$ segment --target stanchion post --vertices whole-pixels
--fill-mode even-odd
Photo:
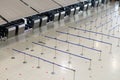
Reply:
[[[95,42],[93,39],[93,47],[94,49]]]
[[[85,54],[84,53],[84,49],[82,45],[81,50],[82,48],[81,55]]]
[[[118,39],[118,42],[117,47],[119,47],[120,45],[120,39]]]
[[[66,41],[67,43],[68,41],[67,46],[67,50],[65,51],[69,51],[69,44],[68,39],[69,41],[69,34],[68,36],[69,32],[69,29],[67,29],[67,31],[66,38],[67,36]]]
[[[112,54],[112,45],[110,45],[110,52],[108,53]]]
[[[38,58],[38,64],[36,68],[38,68],[39,70],[40,66],[40,60]]]
[[[98,62],[99,61],[103,60],[101,59],[102,53],[100,51],[99,56]]]
[[[53,58],[54,59],[58,58],[56,57],[57,53],[56,48],[57,50],[57,38],[55,38],[55,47],[54,45],[55,50],[55,54]]]
[[[44,48],[45,47],[41,46],[41,55],[45,54],[44,53]],[[44,45],[44,44],[43,43],[43,45]]]
[[[91,65],[92,67],[92,60],[90,60],[89,65],[89,66],[88,70],[92,70]]]
[[[69,59],[68,64],[71,64],[71,54],[69,54]]]
[[[53,62],[53,67],[52,65],[53,71],[51,73],[53,76],[55,73],[55,66]]]
[[[26,64],[27,63],[26,59],[26,55],[22,55],[24,56],[23,64]]]
[[[15,59],[14,52],[12,50],[12,55],[11,59]]]
[[[73,70],[73,80],[77,80],[75,79],[76,75],[76,70]]]

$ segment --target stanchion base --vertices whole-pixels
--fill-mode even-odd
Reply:
[[[69,49],[65,50],[68,51],[69,51]]]
[[[41,53],[42,56],[44,53]]]
[[[120,45],[117,45],[117,47],[120,47]]]
[[[51,72],[52,75],[56,74],[54,73],[56,72]]]
[[[69,64],[71,64],[71,61],[68,61]]]
[[[39,66],[35,67],[38,69],[41,67]]]
[[[102,59],[98,59],[98,61],[102,61]]]
[[[23,60],[23,64],[26,64],[28,62],[24,61]]]
[[[11,59],[15,59],[15,57],[11,57]]]
[[[91,71],[93,69],[89,68],[87,69]]]
[[[58,57],[53,57],[53,59],[56,59]]]
[[[33,52],[35,50],[32,49],[31,51]]]
[[[26,48],[26,50],[29,50],[29,48]]]
[[[83,56],[83,53],[79,54],[82,56]]]

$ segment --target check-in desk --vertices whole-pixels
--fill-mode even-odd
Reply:
[[[15,36],[16,32],[16,26],[8,26],[10,27],[6,27],[7,31],[7,37],[10,38]]]
[[[92,7],[98,7],[99,3],[99,0],[92,0],[91,3],[92,3]]]
[[[86,1],[88,2],[88,8],[89,10],[92,6],[91,0]]]
[[[6,23],[3,19],[0,18],[0,39],[4,38],[5,34],[4,35],[4,30],[2,26],[2,25]]]
[[[6,25],[1,25],[4,31],[4,36],[10,38],[10,37],[14,37],[16,35],[20,35],[18,34],[24,33],[25,27],[24,19],[23,21],[21,18],[35,14],[36,14],[36,12],[28,7],[29,6],[24,5],[21,1],[17,0],[2,0],[0,3],[0,13],[3,17],[4,15],[4,18],[8,20],[9,23],[6,23]]]
[[[89,7],[88,1],[84,1],[83,3],[84,7],[84,11],[87,11],[88,9],[88,5]]]
[[[80,10],[80,6],[79,6],[76,4],[77,5],[75,9],[75,14],[78,14]]]
[[[64,19],[65,16],[68,16],[65,18],[69,18],[67,17],[72,16],[79,13],[79,12],[83,13],[82,12],[87,10],[92,7],[90,6],[97,7],[99,2],[98,0],[86,1],[81,2],[77,0],[34,0],[36,1],[30,0],[2,0],[0,4],[0,15],[4,16],[5,19],[7,19],[8,23],[5,24],[0,26],[0,36],[5,36],[9,38],[14,36],[19,35],[25,32],[26,29],[34,28],[32,29],[38,28],[42,26],[44,26],[49,23],[52,24],[53,24],[53,22],[63,19]],[[106,0],[102,0],[101,3],[104,3],[105,1]],[[2,22],[0,19],[0,24],[2,24]],[[44,4],[48,3],[47,4],[47,5]],[[50,6],[47,6],[48,5]]]
[[[107,4],[109,0],[102,0],[102,4]]]
[[[4,37],[10,38],[16,36],[16,35],[20,35],[20,34],[24,33],[25,29],[25,24],[23,19],[18,19],[20,20],[17,20],[10,22],[6,24],[4,24],[0,26],[2,31],[5,31],[3,33]]]
[[[65,12],[65,15],[69,16],[67,15],[72,16],[76,13],[78,13],[80,7],[79,6],[75,6],[76,3],[77,5],[78,1],[76,0],[54,0],[57,2],[62,5],[65,9],[64,8]],[[76,12],[75,13],[75,11],[76,11]]]
[[[95,0],[95,7],[98,7],[99,3],[99,0]]]
[[[38,14],[42,15],[41,19],[42,21],[41,22],[41,26],[45,25],[46,23],[45,24],[46,20],[49,21],[47,20],[48,18],[51,22],[51,19],[54,21],[58,21],[59,15],[60,17],[59,11],[58,13],[56,9],[59,9],[61,6],[57,4],[50,0],[35,0],[37,1],[29,0],[23,0],[32,7],[39,12]],[[38,19],[37,22],[40,22]],[[48,3],[47,4],[47,5],[44,4]],[[43,16],[44,14],[44,18]],[[48,5],[50,6],[47,6]],[[49,19],[49,18],[50,18],[50,19]]]
[[[24,19],[27,21],[26,28],[26,29],[33,28],[33,29],[41,27],[40,26],[40,22],[41,20],[39,16],[35,15],[27,17]]]
[[[98,7],[99,3],[99,1],[97,0],[92,0],[91,3],[92,3],[92,7]]]
[[[48,17],[46,16],[42,16],[40,26],[42,26],[46,25],[46,24],[48,21]]]
[[[20,34],[24,33],[25,29],[25,25],[26,27],[25,22],[23,19],[20,19],[15,21],[14,20],[13,25],[17,26],[16,27],[16,35],[20,35]]]

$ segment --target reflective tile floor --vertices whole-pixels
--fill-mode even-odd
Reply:
[[[52,26],[48,24],[47,26],[43,26],[39,31],[39,29],[26,31],[24,34],[14,38],[5,41],[1,41],[0,56],[0,80],[120,80],[120,28],[119,30],[120,25],[119,20],[120,22],[119,9],[117,4],[115,5],[109,5],[101,7],[95,9],[91,9],[87,12],[82,13],[84,14],[79,13],[79,15],[75,15],[74,17],[68,18],[67,17],[59,22],[54,22],[54,26]],[[48,27],[47,30],[46,29],[45,31],[46,27]]]

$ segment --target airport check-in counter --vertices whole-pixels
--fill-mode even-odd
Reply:
[[[91,3],[92,3],[92,7],[98,7],[99,3],[99,0],[92,0]]]
[[[102,3],[102,0],[98,0],[98,5],[99,7]]]
[[[64,19],[65,15],[66,11],[65,13],[65,8],[62,7],[58,9],[59,13],[59,17],[58,20],[60,20]]]
[[[0,39],[2,39],[5,35],[4,34],[4,30],[2,26],[0,26]],[[0,25],[7,23],[2,19],[0,17]]]
[[[105,4],[105,0],[101,0],[101,3],[104,4]]]
[[[87,11],[88,9],[88,5],[89,7],[88,1],[84,1],[82,4],[84,5],[84,11]]]
[[[33,29],[38,28],[47,24],[48,20],[48,17],[44,15],[40,14],[35,14],[37,15],[34,15],[27,17],[24,18],[24,22],[25,20],[26,22],[25,26],[26,24],[25,29],[26,30],[33,28]]]
[[[39,27],[40,26],[41,18],[39,16],[35,15],[27,17],[26,16],[25,20],[27,24],[26,25],[25,30],[32,28],[34,29]]]
[[[102,3],[102,0],[99,0],[99,5],[103,4]]]
[[[1,25],[2,26],[1,29],[2,27],[4,31],[5,29],[4,36],[9,38],[15,36],[16,35],[20,35],[18,34],[24,33],[25,28],[25,24],[23,19],[22,21],[21,18],[35,14],[37,13],[22,3],[18,0],[1,0],[0,5],[0,13],[3,17],[4,15],[4,18],[8,20],[9,23]]]
[[[87,0],[88,5],[88,9],[90,9],[92,6],[91,0]]]
[[[27,20],[31,20],[26,22],[30,23],[29,24],[28,26],[30,26],[34,28],[35,28],[46,25],[48,23],[46,22],[54,21],[58,21],[59,19],[60,14],[57,9],[59,9],[61,6],[50,0],[35,0],[37,1],[29,0],[22,0],[30,6],[34,8],[38,13],[36,15],[28,17]],[[47,5],[44,4],[48,3],[47,4]],[[50,6],[47,6],[48,5]],[[31,26],[30,24],[31,23]]]
[[[91,2],[90,2],[86,0],[87,1],[79,2],[79,6],[81,11],[87,11],[90,7],[91,9]]]
[[[95,0],[91,0],[92,6],[93,7],[95,7]]]
[[[1,36],[3,37],[1,38],[7,38],[5,37],[9,38],[15,36],[16,28],[16,27],[8,24],[4,24],[0,26],[0,31],[2,32]]]
[[[108,2],[108,0],[101,0],[102,4],[107,4]]]
[[[8,38],[13,37],[15,36],[16,32],[16,26],[12,25],[14,26],[10,26],[6,27],[6,33]]]
[[[79,12],[80,8],[77,3],[79,3],[79,1],[75,0],[55,0],[55,1],[64,7],[65,15],[66,16],[73,16],[75,14]]]
[[[75,8],[71,5],[66,7],[65,6],[66,16],[68,15],[69,16],[73,16],[75,12]]]
[[[79,7],[78,2],[75,6],[75,14],[78,14],[80,10],[80,5]]]
[[[99,3],[99,0],[95,0],[95,7],[98,7]]]
[[[20,34],[24,33],[25,28],[25,24],[23,19],[18,19],[20,20],[16,20],[6,24],[4,24],[0,26],[4,33],[3,32],[4,37],[10,38]]]
[[[0,14],[8,21],[7,24],[4,24],[0,23],[0,36],[4,37],[8,37],[9,38],[18,35],[22,33],[24,33],[25,30],[31,28],[38,28],[38,27],[46,25],[48,22],[61,20],[62,18],[63,20],[66,15],[68,16],[72,16],[80,12],[81,12],[85,11],[91,7],[91,3],[93,7],[95,7],[97,2],[96,0],[89,1],[85,1],[81,2],[77,0],[35,0],[37,1],[29,0],[9,0],[11,1],[6,0],[2,0],[0,4]],[[46,3],[50,6],[45,5]],[[6,9],[2,8],[5,7]],[[103,2],[102,0],[101,2]]]

